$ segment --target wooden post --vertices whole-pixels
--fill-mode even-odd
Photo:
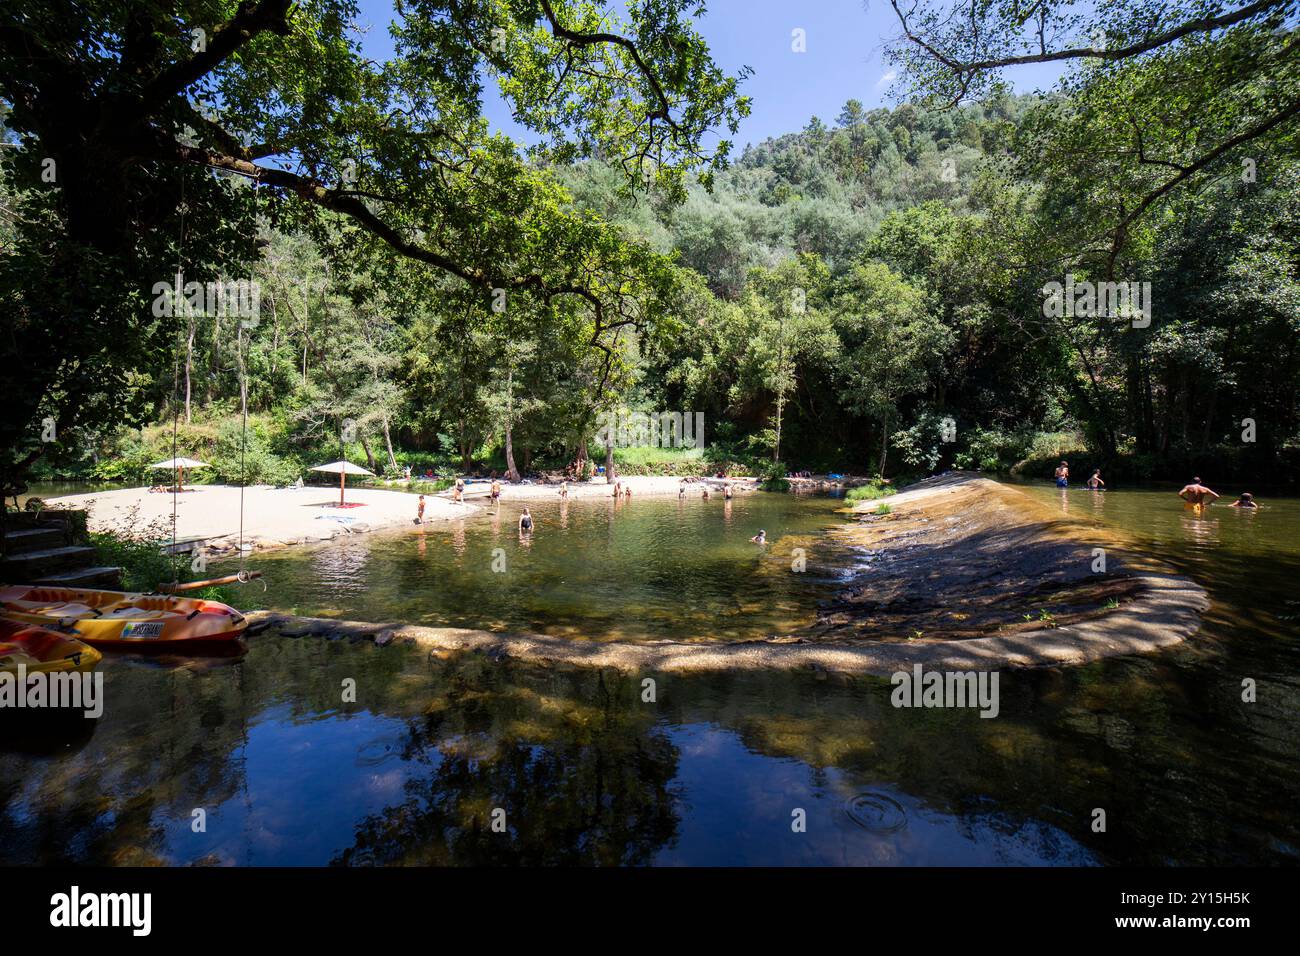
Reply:
[[[340,473],[340,507],[344,506],[344,491],[346,472],[344,468],[341,468]]]

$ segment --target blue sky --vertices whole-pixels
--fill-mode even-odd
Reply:
[[[894,105],[881,51],[885,42],[898,34],[897,18],[886,0],[709,0],[707,14],[697,22],[718,63],[732,74],[747,65],[755,70],[742,91],[753,98],[753,110],[734,139],[737,156],[746,144],[802,129],[813,115],[832,125],[845,101],[854,97],[870,107]],[[362,20],[372,27],[363,45],[369,55],[382,59],[392,53],[385,25],[392,17],[392,0],[361,0]],[[1058,73],[1054,68],[1032,68],[1007,76],[1021,92],[1052,86]],[[519,135],[504,103],[486,102],[485,112],[495,128]],[[792,30],[805,30],[807,51],[798,54],[791,50]]]

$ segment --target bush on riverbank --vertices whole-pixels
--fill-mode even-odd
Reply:
[[[872,500],[894,495],[897,489],[880,478],[874,478],[870,483],[854,487],[847,490],[844,497],[846,501],[854,502]]]
[[[165,583],[187,582],[221,576],[208,570],[205,563],[188,554],[170,555],[163,548],[171,543],[171,525],[164,521],[143,525],[135,515],[127,518],[128,531],[119,532],[99,531],[89,533],[89,542],[96,550],[96,564],[122,568],[122,589],[128,591],[153,592]],[[183,593],[185,597],[206,599],[235,604],[234,591],[226,587],[211,587]]]

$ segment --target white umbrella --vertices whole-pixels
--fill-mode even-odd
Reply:
[[[163,469],[175,471],[177,478],[177,489],[182,490],[183,473],[184,469],[208,467],[207,463],[184,457],[177,457],[149,465],[150,469]]]
[[[344,505],[344,491],[346,476],[350,474],[355,475],[373,475],[373,472],[345,460],[341,460],[313,467],[309,470],[333,473],[337,472],[340,476],[340,506]]]

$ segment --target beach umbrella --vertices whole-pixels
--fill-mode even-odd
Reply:
[[[340,476],[340,506],[344,505],[344,491],[346,476],[350,474],[355,475],[373,475],[373,472],[345,460],[341,460],[313,467],[309,470],[333,473],[337,472]]]
[[[177,457],[149,465],[150,469],[164,469],[174,471],[176,475],[177,489],[182,490],[183,470],[205,467],[209,467],[206,463],[185,457]]]

